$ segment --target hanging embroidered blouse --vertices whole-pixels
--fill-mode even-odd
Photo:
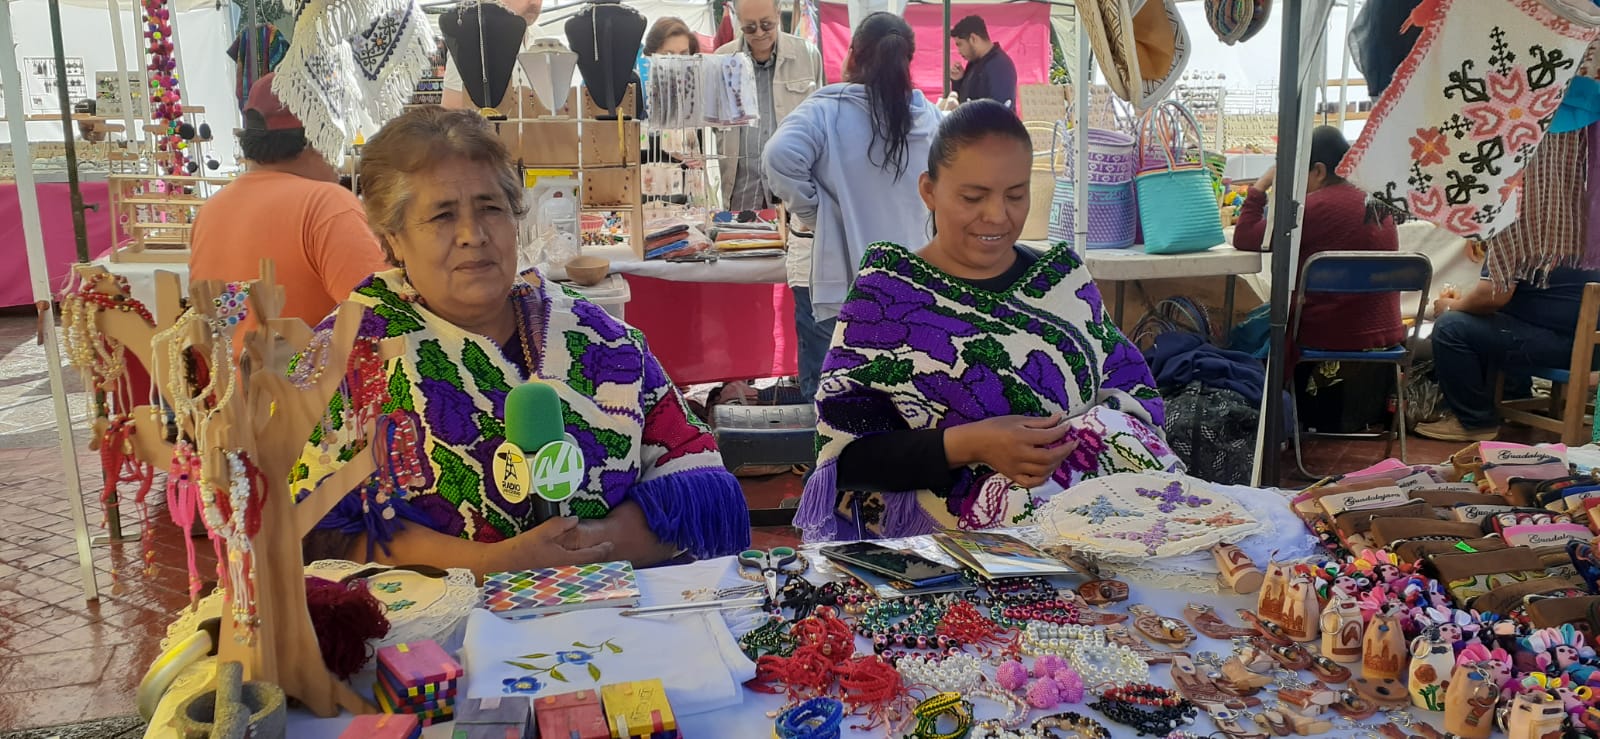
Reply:
[[[1487,238],[1507,228],[1517,217],[1524,170],[1542,140],[1586,49],[1600,33],[1600,9],[1590,0],[1443,0],[1423,4],[1418,12],[1437,9],[1424,19],[1425,31],[1378,102],[1366,128],[1339,168],[1340,174],[1373,192],[1374,196],[1400,210],[1467,238]]]

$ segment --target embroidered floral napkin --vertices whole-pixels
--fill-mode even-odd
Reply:
[[[742,702],[741,684],[754,676],[754,663],[744,656],[719,613],[695,613],[656,617],[622,617],[619,609],[599,609],[564,613],[526,621],[507,621],[479,608],[469,616],[462,658],[469,674],[468,697],[481,698],[512,694],[542,696],[649,678],[661,678],[676,714],[682,716],[716,710]],[[682,600],[674,596],[648,600],[653,604]]]
[[[1052,498],[1043,509],[1041,530],[1055,535],[1080,551],[1118,562],[1134,562],[1154,557],[1173,557],[1202,551],[1218,543],[1234,543],[1264,529],[1260,522],[1230,497],[1218,492],[1201,480],[1177,474],[1124,473],[1085,481]]]

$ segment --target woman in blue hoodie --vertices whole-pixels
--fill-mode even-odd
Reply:
[[[834,320],[848,293],[868,244],[880,241],[916,244],[928,242],[929,214],[918,192],[919,175],[925,171],[929,148],[941,120],[938,112],[911,83],[910,63],[915,49],[913,29],[899,16],[879,11],[866,17],[855,30],[846,64],[846,82],[821,88],[785,117],[763,151],[768,184],[800,226],[815,234],[806,285],[794,287],[801,387],[808,396],[816,395],[821,366],[832,338]]]

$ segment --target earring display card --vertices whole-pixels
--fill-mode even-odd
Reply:
[[[732,55],[658,56],[653,58],[647,92],[651,126],[662,131],[708,126],[725,127],[749,125],[758,119],[753,65],[745,54]]]

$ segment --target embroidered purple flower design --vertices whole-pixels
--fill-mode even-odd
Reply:
[[[1199,496],[1186,494],[1184,484],[1180,481],[1173,480],[1163,490],[1153,490],[1142,488],[1136,488],[1137,494],[1143,497],[1159,501],[1158,510],[1164,513],[1171,513],[1180,505],[1195,508],[1211,504],[1213,500]]]
[[[1075,295],[1089,305],[1090,311],[1090,322],[1098,322],[1102,319],[1103,303],[1101,294],[1094,282],[1090,281],[1076,291]]]
[[[1021,377],[1029,386],[1062,409],[1066,409],[1071,407],[1066,386],[1066,378],[1059,365],[1044,351],[1037,350],[1030,352],[1024,364],[1019,371]]]
[[[1111,538],[1140,543],[1144,545],[1147,555],[1152,557],[1157,555],[1159,547],[1172,539],[1167,529],[1167,521],[1163,519],[1156,522],[1151,528],[1141,532],[1117,532],[1110,534]]]
[[[579,361],[585,375],[597,385],[609,383],[627,385],[639,380],[644,371],[642,355],[637,347],[630,344],[614,347],[601,344],[590,344],[584,349]]]
[[[1107,447],[1101,434],[1093,429],[1085,427],[1075,427],[1070,429],[1062,441],[1067,442],[1076,442],[1077,446],[1064,462],[1063,467],[1078,471],[1087,472],[1099,469],[1098,457],[1105,452]]]
[[[427,401],[425,411],[427,426],[431,434],[440,440],[452,445],[467,445],[477,439],[478,431],[473,416],[475,406],[470,396],[460,389],[443,380],[425,378],[420,381],[420,388]]]
[[[598,305],[585,301],[574,301],[572,307],[572,314],[577,317],[579,325],[592,331],[601,339],[608,342],[613,342],[621,339],[626,336],[626,328],[618,321]]]
[[[1137,386],[1153,386],[1154,382],[1148,365],[1141,354],[1129,341],[1119,341],[1108,355],[1103,365],[1103,386],[1131,392]]]
[[[933,403],[948,408],[941,425],[948,427],[1010,414],[1012,410],[1004,394],[1004,387],[998,374],[991,368],[979,364],[968,367],[958,379],[947,375],[930,373],[917,375],[912,379],[913,386]]]
[[[892,349],[906,347],[947,364],[954,364],[958,356],[953,339],[976,336],[979,332],[971,323],[944,314],[934,309],[935,297],[899,280],[880,274],[862,276],[856,283],[857,298],[850,301],[842,309],[840,319],[847,323],[843,338],[847,345],[873,349]]]

